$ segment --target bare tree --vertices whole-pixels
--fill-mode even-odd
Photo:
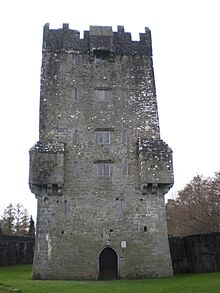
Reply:
[[[187,184],[183,190],[179,191],[175,200],[168,200],[167,206],[167,215],[168,231],[169,235],[178,236],[182,236],[202,233],[219,232],[220,230],[220,173],[216,173],[214,177],[210,178],[205,178],[199,175],[193,178],[191,182]]]

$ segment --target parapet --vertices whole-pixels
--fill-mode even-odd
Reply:
[[[141,55],[152,56],[152,50],[151,33],[149,28],[145,28],[145,32],[140,34],[140,41],[132,41],[131,37],[131,33],[125,32],[123,26],[118,26],[118,31],[114,33],[111,26],[90,26],[90,31],[84,31],[84,36],[81,40],[79,31],[70,29],[68,24],[64,23],[62,29],[50,29],[48,23],[44,26],[43,49],[44,51],[55,52],[61,51],[69,53],[73,53],[76,52],[84,54],[88,53],[94,50],[108,50],[118,55]]]

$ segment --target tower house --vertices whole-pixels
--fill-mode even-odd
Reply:
[[[152,57],[151,32],[147,27],[144,33],[140,33],[140,41],[132,41],[130,33],[124,31],[124,26],[118,26],[118,31],[114,32],[110,26],[91,26],[81,39],[78,30],[73,30],[65,23],[61,29],[50,29],[47,23],[44,28],[42,61],[39,140],[30,151],[30,169],[29,184],[38,201],[36,242],[33,269],[33,277],[37,279],[103,279],[156,277],[172,276],[172,269],[167,234],[164,195],[173,184],[172,150],[160,137],[157,102]]]

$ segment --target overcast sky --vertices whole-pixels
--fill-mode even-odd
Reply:
[[[1,112],[0,119],[1,189],[0,214],[9,203],[22,203],[35,218],[36,214],[36,198],[29,190],[28,183],[29,161],[29,149],[38,139],[38,129],[41,55],[43,26],[46,22],[50,22],[50,28],[61,28],[63,23],[69,23],[71,29],[78,29],[83,37],[83,31],[89,29],[89,25],[111,25],[116,32],[118,25],[124,25],[127,32],[131,32],[133,40],[139,40],[139,32],[144,32],[144,27],[149,27],[152,33],[153,49],[153,56],[158,102],[160,121],[161,137],[173,148],[175,184],[169,195],[171,197],[196,175],[213,176],[215,172],[220,170],[220,140],[219,133],[220,117],[219,113],[220,83],[220,0],[174,0],[98,1],[40,0],[36,1],[30,0],[11,1],[7,0],[1,2],[0,17],[0,29],[1,41],[0,52],[1,64],[0,68],[1,76]]]

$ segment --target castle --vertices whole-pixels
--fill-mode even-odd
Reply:
[[[104,279],[158,277],[173,276],[167,233],[164,196],[173,184],[172,152],[168,145],[160,139],[160,134],[152,56],[151,32],[147,27],[144,33],[140,33],[140,41],[132,41],[130,33],[124,31],[124,26],[118,26],[118,32],[112,31],[112,27],[104,26],[91,26],[89,31],[84,31],[84,37],[80,38],[79,31],[70,29],[68,24],[64,24],[62,29],[50,29],[47,23],[44,28],[41,83],[39,140],[30,151],[30,170],[29,183],[31,191],[36,195],[38,201],[36,242],[33,269],[33,279]]]

